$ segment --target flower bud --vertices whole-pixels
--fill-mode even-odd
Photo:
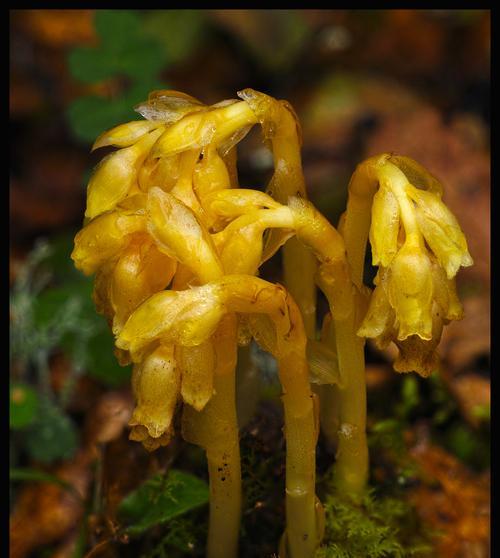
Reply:
[[[92,219],[106,211],[114,209],[118,203],[124,199],[132,188],[137,182],[137,172],[154,144],[161,134],[163,130],[156,130],[146,135],[131,147],[121,149],[104,158],[96,168],[90,179],[87,190],[87,208],[84,216]]]

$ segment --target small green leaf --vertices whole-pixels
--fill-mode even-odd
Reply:
[[[69,418],[56,406],[48,402],[44,402],[40,407],[36,420],[30,425],[26,433],[26,448],[31,458],[44,463],[50,463],[58,459],[66,459],[72,457],[77,447],[77,435],[75,426]]]
[[[86,96],[77,99],[70,104],[66,113],[70,126],[77,137],[87,143],[93,143],[97,136],[103,132],[121,123],[140,119],[139,115],[133,110],[134,106],[147,99],[149,92],[156,89],[166,88],[166,86],[154,78],[149,78],[133,84],[130,88],[122,97],[114,99],[107,99],[96,96]]]
[[[209,492],[207,484],[202,480],[190,474],[177,470],[171,470],[166,477],[158,475],[148,480],[136,490],[123,499],[119,507],[118,512],[123,521],[128,525],[127,530],[128,534],[139,534],[156,525],[160,524],[200,506],[208,502]]]
[[[134,12],[114,11],[98,11],[96,15],[96,28],[101,37],[100,45],[96,47],[78,47],[71,50],[68,56],[68,68],[74,78],[84,83],[91,83],[100,82],[118,75],[124,75],[140,81],[150,79],[158,74],[165,65],[167,56],[160,42],[154,37],[146,35],[142,28],[142,21]]]
[[[91,83],[100,82],[114,76],[117,72],[117,61],[114,53],[103,52],[99,49],[91,47],[78,47],[71,50],[68,55],[68,68],[72,76],[83,83]]]
[[[28,426],[34,421],[38,406],[38,398],[36,392],[30,387],[23,384],[17,383],[10,386],[10,427],[15,430],[24,428]]]

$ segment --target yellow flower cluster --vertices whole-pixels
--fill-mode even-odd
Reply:
[[[238,507],[238,490],[231,495],[232,504],[226,502],[228,490],[214,488],[223,467],[232,471],[233,483],[239,476],[239,456],[234,398],[225,402],[223,394],[234,380],[233,350],[239,338],[237,328],[244,330],[277,358],[283,387],[287,438],[287,508],[288,524],[286,543],[292,556],[311,556],[319,541],[317,518],[320,508],[314,494],[315,463],[314,452],[318,431],[308,373],[305,333],[300,312],[284,288],[255,277],[262,262],[273,255],[292,234],[297,225],[297,212],[260,191],[238,189],[235,146],[255,123],[261,122],[266,138],[271,142],[277,168],[272,181],[275,197],[287,198],[287,193],[301,195],[305,191],[300,167],[298,125],[290,105],[249,89],[241,93],[242,101],[227,101],[208,107],[181,92],[157,91],[137,109],[147,120],[120,125],[98,137],[93,148],[112,146],[119,148],[97,165],[88,185],[85,227],[76,235],[72,257],[78,269],[95,276],[93,297],[98,311],[106,316],[116,338],[116,354],[122,364],[134,362],[132,386],[136,401],[130,437],[151,450],[169,443],[172,436],[173,415],[180,399],[197,413],[184,409],[183,436],[207,449],[213,498],[222,500],[211,508],[215,518],[222,508]],[[224,535],[228,557],[236,552],[222,531],[224,521],[213,519],[208,549],[219,546]],[[265,230],[274,229],[279,233],[265,241]],[[234,509],[232,523],[238,523],[239,509]]]
[[[460,267],[472,265],[465,238],[456,219],[441,200],[442,188],[438,181],[413,160],[385,155],[372,161],[372,171],[376,176],[379,187],[373,198],[369,236],[371,245],[373,265],[379,267],[374,283],[375,287],[366,316],[358,332],[360,336],[373,338],[381,349],[393,340],[399,348],[400,354],[394,365],[395,370],[402,372],[415,371],[426,377],[438,366],[437,348],[444,324],[463,318],[462,307],[456,293],[455,276]]]
[[[235,372],[237,347],[254,339],[277,359],[283,394],[287,456],[286,491],[287,528],[279,552],[292,558],[312,558],[322,536],[321,505],[315,496],[315,449],[318,433],[318,402],[309,382],[334,386],[339,409],[328,413],[339,426],[337,461],[338,487],[361,494],[368,474],[363,338],[372,337],[381,348],[393,340],[401,350],[394,369],[428,375],[437,365],[436,350],[444,324],[463,316],[453,280],[460,267],[473,264],[458,223],[442,201],[440,183],[411,159],[385,154],[365,161],[356,171],[350,184],[348,207],[338,231],[308,202],[300,157],[301,131],[291,105],[248,88],[238,94],[241,100],[228,100],[208,107],[192,97],[175,91],[155,91],[136,110],[145,118],[107,130],[96,141],[93,148],[118,147],[97,166],[88,185],[84,227],[76,236],[72,257],[78,270],[95,276],[93,297],[98,311],[106,317],[116,338],[115,353],[121,364],[133,363],[132,387],[136,401],[130,438],[141,442],[149,451],[169,443],[173,433],[173,417],[179,402],[183,402],[182,435],[206,449],[211,487],[211,502],[207,557],[236,556],[241,502],[238,432],[235,404]],[[237,144],[257,122],[273,154],[274,172],[265,192],[239,188],[236,161]],[[260,265],[283,247],[285,288],[257,278]],[[326,294],[330,309],[322,339],[332,346],[315,341],[316,285]],[[362,264],[368,236],[377,273],[373,294],[362,283]]]

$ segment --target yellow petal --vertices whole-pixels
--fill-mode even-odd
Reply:
[[[147,207],[149,232],[157,242],[160,249],[190,269],[203,283],[222,276],[222,268],[214,246],[209,234],[189,208],[172,195],[157,188],[152,188],[149,192],[148,203]]]
[[[463,318],[463,308],[456,292],[455,279],[448,279],[444,270],[433,257],[431,258],[433,279],[433,288],[434,292],[433,297],[434,301],[439,307],[442,319],[447,321],[454,320],[459,320]]]
[[[469,254],[465,237],[456,219],[439,197],[432,193],[419,190],[410,186],[407,190],[408,194],[416,203],[416,216],[419,228],[429,246],[446,272],[449,279],[453,278],[461,266],[466,267],[474,264]]]
[[[96,168],[90,179],[87,190],[87,207],[85,216],[91,219],[106,211],[114,209],[116,205],[124,199],[137,181],[137,170],[162,132],[160,129],[148,134],[132,146],[118,150],[105,158]]]
[[[223,247],[219,248],[220,256],[225,273],[244,274],[255,275],[261,262],[263,246],[263,227],[258,223],[254,223],[234,231],[228,238]]]
[[[398,237],[400,225],[400,211],[397,199],[391,190],[382,182],[378,190],[373,198],[372,209],[372,217],[369,236],[372,252],[372,262],[374,266],[382,265],[387,268],[398,251]]]
[[[430,172],[417,162],[408,157],[391,154],[388,158],[388,160],[402,171],[408,179],[408,182],[412,184],[420,190],[431,192],[435,195],[441,196],[443,192],[443,188],[440,182]]]
[[[392,340],[391,336],[394,330],[393,328],[395,319],[394,311],[389,302],[386,290],[387,288],[387,278],[388,274],[387,269],[380,267],[375,280],[376,286],[371,296],[367,312],[359,329],[357,335],[363,337],[377,339],[379,347],[384,348]]]
[[[219,216],[231,219],[252,211],[259,209],[270,209],[283,207],[268,195],[260,191],[248,189],[228,189],[213,192],[206,196],[204,203],[211,211]]]
[[[288,102],[278,100],[270,96],[252,89],[248,88],[238,92],[238,97],[246,101],[251,108],[255,113],[262,126],[264,136],[267,140],[273,138],[279,135],[293,135],[298,137],[300,142],[301,133],[299,121],[293,108]]]
[[[95,141],[92,147],[92,151],[99,148],[112,145],[121,148],[130,146],[137,142],[141,137],[155,129],[163,125],[158,122],[152,122],[145,120],[141,120],[139,121],[133,121],[125,124],[121,124],[101,134]]]

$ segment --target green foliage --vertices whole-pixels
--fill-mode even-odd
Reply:
[[[421,557],[429,556],[430,548],[428,543],[418,531],[417,519],[411,507],[401,498],[390,497],[376,498],[373,491],[368,491],[360,504],[331,491],[325,500],[326,526],[324,543],[316,553],[315,558],[388,558]]]
[[[408,375],[403,378],[401,394],[401,402],[399,407],[396,412],[400,416],[405,417],[409,417],[412,411],[417,408],[420,403],[420,395],[418,378],[414,375]]]
[[[179,558],[187,556],[203,556],[205,551],[207,526],[205,521],[198,521],[198,518],[192,513],[187,513],[168,522],[165,526],[166,533],[151,551],[143,554],[142,553],[140,558]]]
[[[490,404],[478,404],[473,407],[471,411],[474,417],[480,421],[489,422],[491,421],[491,411]]]
[[[34,421],[38,406],[38,399],[36,391],[26,384],[20,383],[13,383],[10,387],[9,423],[11,428],[15,430],[23,428],[30,425]]]
[[[435,436],[443,446],[470,467],[477,470],[484,470],[490,466],[491,453],[489,439],[489,432],[475,430],[471,427],[461,422],[453,422],[443,434]]]
[[[107,98],[94,95],[80,97],[71,103],[67,111],[67,117],[75,135],[84,142],[92,142],[101,132],[122,122],[133,120],[136,115],[133,111],[133,106],[147,98],[149,91],[163,87],[157,76],[167,63],[166,51],[158,40],[144,29],[141,12],[126,10],[97,10],[95,16],[95,26],[99,41],[99,45],[95,47],[77,47],[70,51],[68,57],[68,68],[74,79],[84,83],[99,83],[110,79],[119,78],[128,80],[129,86],[118,96]]]
[[[158,10],[150,11],[128,10],[97,10],[95,14],[95,27],[99,42],[96,47],[76,47],[69,52],[67,62],[70,73],[77,81],[88,84],[104,83],[110,80],[119,80],[112,87],[120,91],[105,96],[86,95],[74,100],[67,109],[68,121],[76,137],[86,143],[93,142],[100,133],[120,123],[137,119],[137,115],[133,110],[134,106],[146,99],[150,91],[167,87],[157,76],[171,64],[179,62],[192,53],[203,36],[205,25],[205,16],[200,10]]]
[[[42,399],[40,402],[40,411],[37,415],[35,421],[25,430],[25,447],[31,457],[37,461],[44,463],[51,463],[56,460],[61,459],[68,459],[72,457],[77,449],[78,441],[78,437],[76,427],[69,417],[57,406],[49,402]]]
[[[10,356],[12,364],[12,373],[10,395],[10,427],[21,434],[14,439],[31,458],[44,463],[71,457],[74,453],[78,444],[77,428],[65,410],[79,376],[85,372],[109,386],[119,386],[130,378],[130,367],[120,367],[113,354],[113,337],[105,320],[96,314],[92,298],[92,282],[75,270],[70,259],[73,242],[71,236],[57,239],[51,244],[40,240],[21,269],[11,290],[10,299],[11,326],[10,335]],[[53,354],[61,351],[68,357],[70,364],[62,389],[56,394],[52,391],[49,362]]]
[[[439,374],[438,373],[434,373],[428,378],[430,390],[431,388],[430,401],[433,406],[433,410],[432,421],[435,426],[445,425],[452,417],[458,413],[458,407],[455,400]]]
[[[154,526],[165,522],[207,503],[209,494],[207,484],[199,478],[185,472],[177,470],[170,470],[167,476],[157,475],[147,481],[136,490],[123,499],[118,510],[118,514],[127,526],[126,530],[128,534],[139,535]]]
[[[128,90],[119,97],[109,99],[93,95],[85,96],[78,98],[71,103],[67,110],[68,120],[76,137],[87,143],[92,143],[100,133],[121,123],[139,119],[132,107],[147,99],[149,92],[164,87],[160,81],[152,77],[146,76],[141,82],[132,84]]]
[[[72,371],[76,377],[84,371],[105,384],[114,387],[122,384],[130,378],[130,367],[121,367],[113,356],[114,341],[106,321],[96,313],[92,298],[92,280],[75,270],[70,257],[73,246],[73,235],[57,238],[50,244],[44,241],[37,246],[15,284],[11,296],[12,327],[11,332],[11,357],[22,360],[26,365],[32,363],[40,369],[46,368],[48,358],[55,349],[62,349],[72,362]],[[67,399],[69,392],[65,391],[62,398]],[[44,278],[43,284],[40,280],[40,272]],[[76,378],[70,377],[70,382]]]
[[[76,79],[85,83],[99,82],[111,77],[123,75],[138,80],[147,77],[156,75],[162,68],[165,62],[165,56],[163,50],[158,48],[158,44],[156,40],[144,33],[140,15],[136,12],[125,10],[97,10],[95,17],[95,26],[100,42],[99,47],[77,47],[70,52],[68,58],[68,65],[71,73]]]

